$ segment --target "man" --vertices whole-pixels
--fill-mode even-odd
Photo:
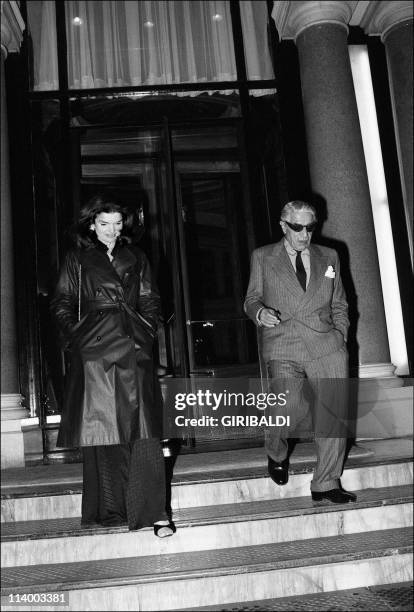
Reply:
[[[347,332],[349,325],[347,301],[341,280],[339,259],[335,249],[310,244],[317,221],[316,212],[313,206],[304,201],[291,201],[282,208],[280,223],[285,237],[281,241],[255,250],[252,255],[250,280],[244,306],[246,314],[261,328],[262,339],[260,348],[274,392],[288,391],[286,408],[291,422],[291,431],[296,427],[300,428],[309,416],[303,391],[305,379],[314,392],[314,423],[317,460],[311,485],[312,500],[327,500],[334,503],[345,503],[356,500],[356,496],[342,489],[340,482],[347,439],[336,425],[346,405],[346,394],[335,392],[331,383],[338,384],[338,389],[348,376],[348,355],[346,347]],[[265,441],[269,474],[276,484],[283,485],[288,482],[288,449],[286,428],[273,427],[266,430]]]

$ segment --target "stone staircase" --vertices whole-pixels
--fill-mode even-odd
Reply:
[[[400,596],[399,605],[393,608],[388,597],[388,607],[357,607],[351,609],[412,609],[412,601],[407,601],[407,589],[412,576],[412,445],[410,439],[401,439],[361,442],[350,451],[342,479],[344,488],[358,492],[358,502],[344,505],[313,504],[308,493],[314,459],[313,444],[298,444],[291,458],[291,473],[288,485],[278,488],[267,475],[263,449],[252,449],[180,456],[177,461],[173,486],[174,519],[178,529],[174,536],[163,540],[155,538],[150,528],[131,533],[125,528],[80,528],[81,468],[80,464],[36,467],[5,471],[2,488],[2,601],[4,609],[17,609],[8,605],[10,598],[30,594],[31,601],[40,601],[41,594],[62,592],[69,602],[68,610],[170,610],[203,608],[213,610],[350,609],[329,606],[340,597],[359,597],[360,606],[364,595],[372,603],[391,591]],[[62,606],[43,605],[42,610],[62,610]],[[26,599],[25,609],[39,610]],[[406,599],[402,608],[401,593]]]

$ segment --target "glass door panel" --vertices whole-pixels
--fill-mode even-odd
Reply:
[[[193,126],[173,128],[171,132],[177,199],[178,227],[183,283],[189,369],[191,375],[230,376],[234,374],[250,373],[256,370],[257,355],[254,328],[244,315],[243,302],[248,279],[250,242],[252,238],[252,230],[241,172],[239,126],[236,121],[217,126]]]
[[[243,258],[240,253],[246,252],[246,230],[240,208],[241,196],[240,172],[218,173],[213,172],[204,176],[179,174],[184,242],[183,246],[188,290],[186,297],[187,330],[191,373],[196,374],[204,371],[211,375],[219,376],[232,371],[249,370],[248,365],[256,362],[255,339],[243,311],[246,272],[242,267]]]
[[[181,302],[180,288],[172,283],[178,263],[172,247],[171,216],[175,214],[169,191],[169,176],[170,168],[165,130],[161,125],[150,129],[144,128],[129,129],[125,131],[120,128],[92,128],[85,130],[81,138],[80,148],[81,152],[81,200],[85,201],[95,193],[106,189],[116,192],[121,199],[135,214],[139,229],[136,238],[137,245],[143,249],[150,261],[158,282],[162,299],[163,311],[163,320],[158,333],[157,357],[159,362],[158,369],[159,375],[184,375],[182,360],[182,351],[177,349],[181,343],[181,328],[178,302]]]
[[[229,122],[225,125],[179,127],[171,130],[177,204],[177,220],[181,262],[190,383],[193,392],[197,390],[197,379],[205,387],[205,377],[213,377],[208,387],[221,392],[219,379],[231,379],[240,385],[240,378],[256,377],[259,373],[255,325],[244,315],[243,305],[249,274],[249,255],[252,247],[253,233],[250,204],[247,197],[246,174],[243,163],[239,121]],[[197,450],[212,450],[262,444],[261,436],[256,430],[248,431],[243,428],[221,431],[214,427],[207,427],[193,439]],[[199,416],[195,405],[193,417]]]

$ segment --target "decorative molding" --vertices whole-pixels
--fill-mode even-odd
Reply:
[[[1,394],[0,412],[1,416],[1,420],[2,424],[7,421],[21,420],[27,418],[29,414],[29,410],[22,406],[23,397],[19,394]]]
[[[370,0],[361,0],[358,1],[351,18],[349,24],[351,26],[360,26],[360,23],[364,16],[367,11],[374,9],[374,5],[378,3]]]
[[[25,28],[25,24],[20,12],[19,6],[16,1],[8,0],[1,0],[1,47],[2,53],[6,58],[8,53],[18,53],[23,39],[23,32]]]
[[[308,27],[328,23],[334,23],[339,25],[348,30],[348,24],[358,3],[357,1],[343,1],[327,0],[322,2],[305,0],[307,1],[275,1],[272,14],[280,39],[296,39],[302,31]]]
[[[396,0],[372,1],[368,0],[346,1],[327,0],[322,2],[312,1],[294,1],[276,0],[274,4],[272,15],[281,39],[297,39],[298,35],[306,28],[315,25],[326,23],[335,23],[347,28],[351,26],[360,26],[369,35],[381,35],[381,39],[384,43],[385,38],[392,28],[413,19],[413,0]]]
[[[24,467],[25,463],[24,458],[24,438],[22,430],[22,419],[27,418],[29,411],[21,406],[23,397],[19,394],[1,394],[1,401],[0,405],[1,411],[1,469],[20,467]]]
[[[395,375],[396,366],[391,363],[374,363],[368,364],[360,365],[358,369],[358,377],[361,379],[381,379],[386,380],[387,383],[391,383],[391,386],[403,386],[404,383],[402,379]]]
[[[371,1],[358,2],[349,25],[361,26],[367,35],[381,35],[381,39],[384,43],[385,38],[391,29],[396,25],[404,23],[413,19],[413,3],[411,0]]]

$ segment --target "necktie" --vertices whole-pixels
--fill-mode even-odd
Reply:
[[[306,273],[301,256],[301,252],[297,250],[296,261],[296,275],[304,291],[306,291],[306,282],[307,278]]]

